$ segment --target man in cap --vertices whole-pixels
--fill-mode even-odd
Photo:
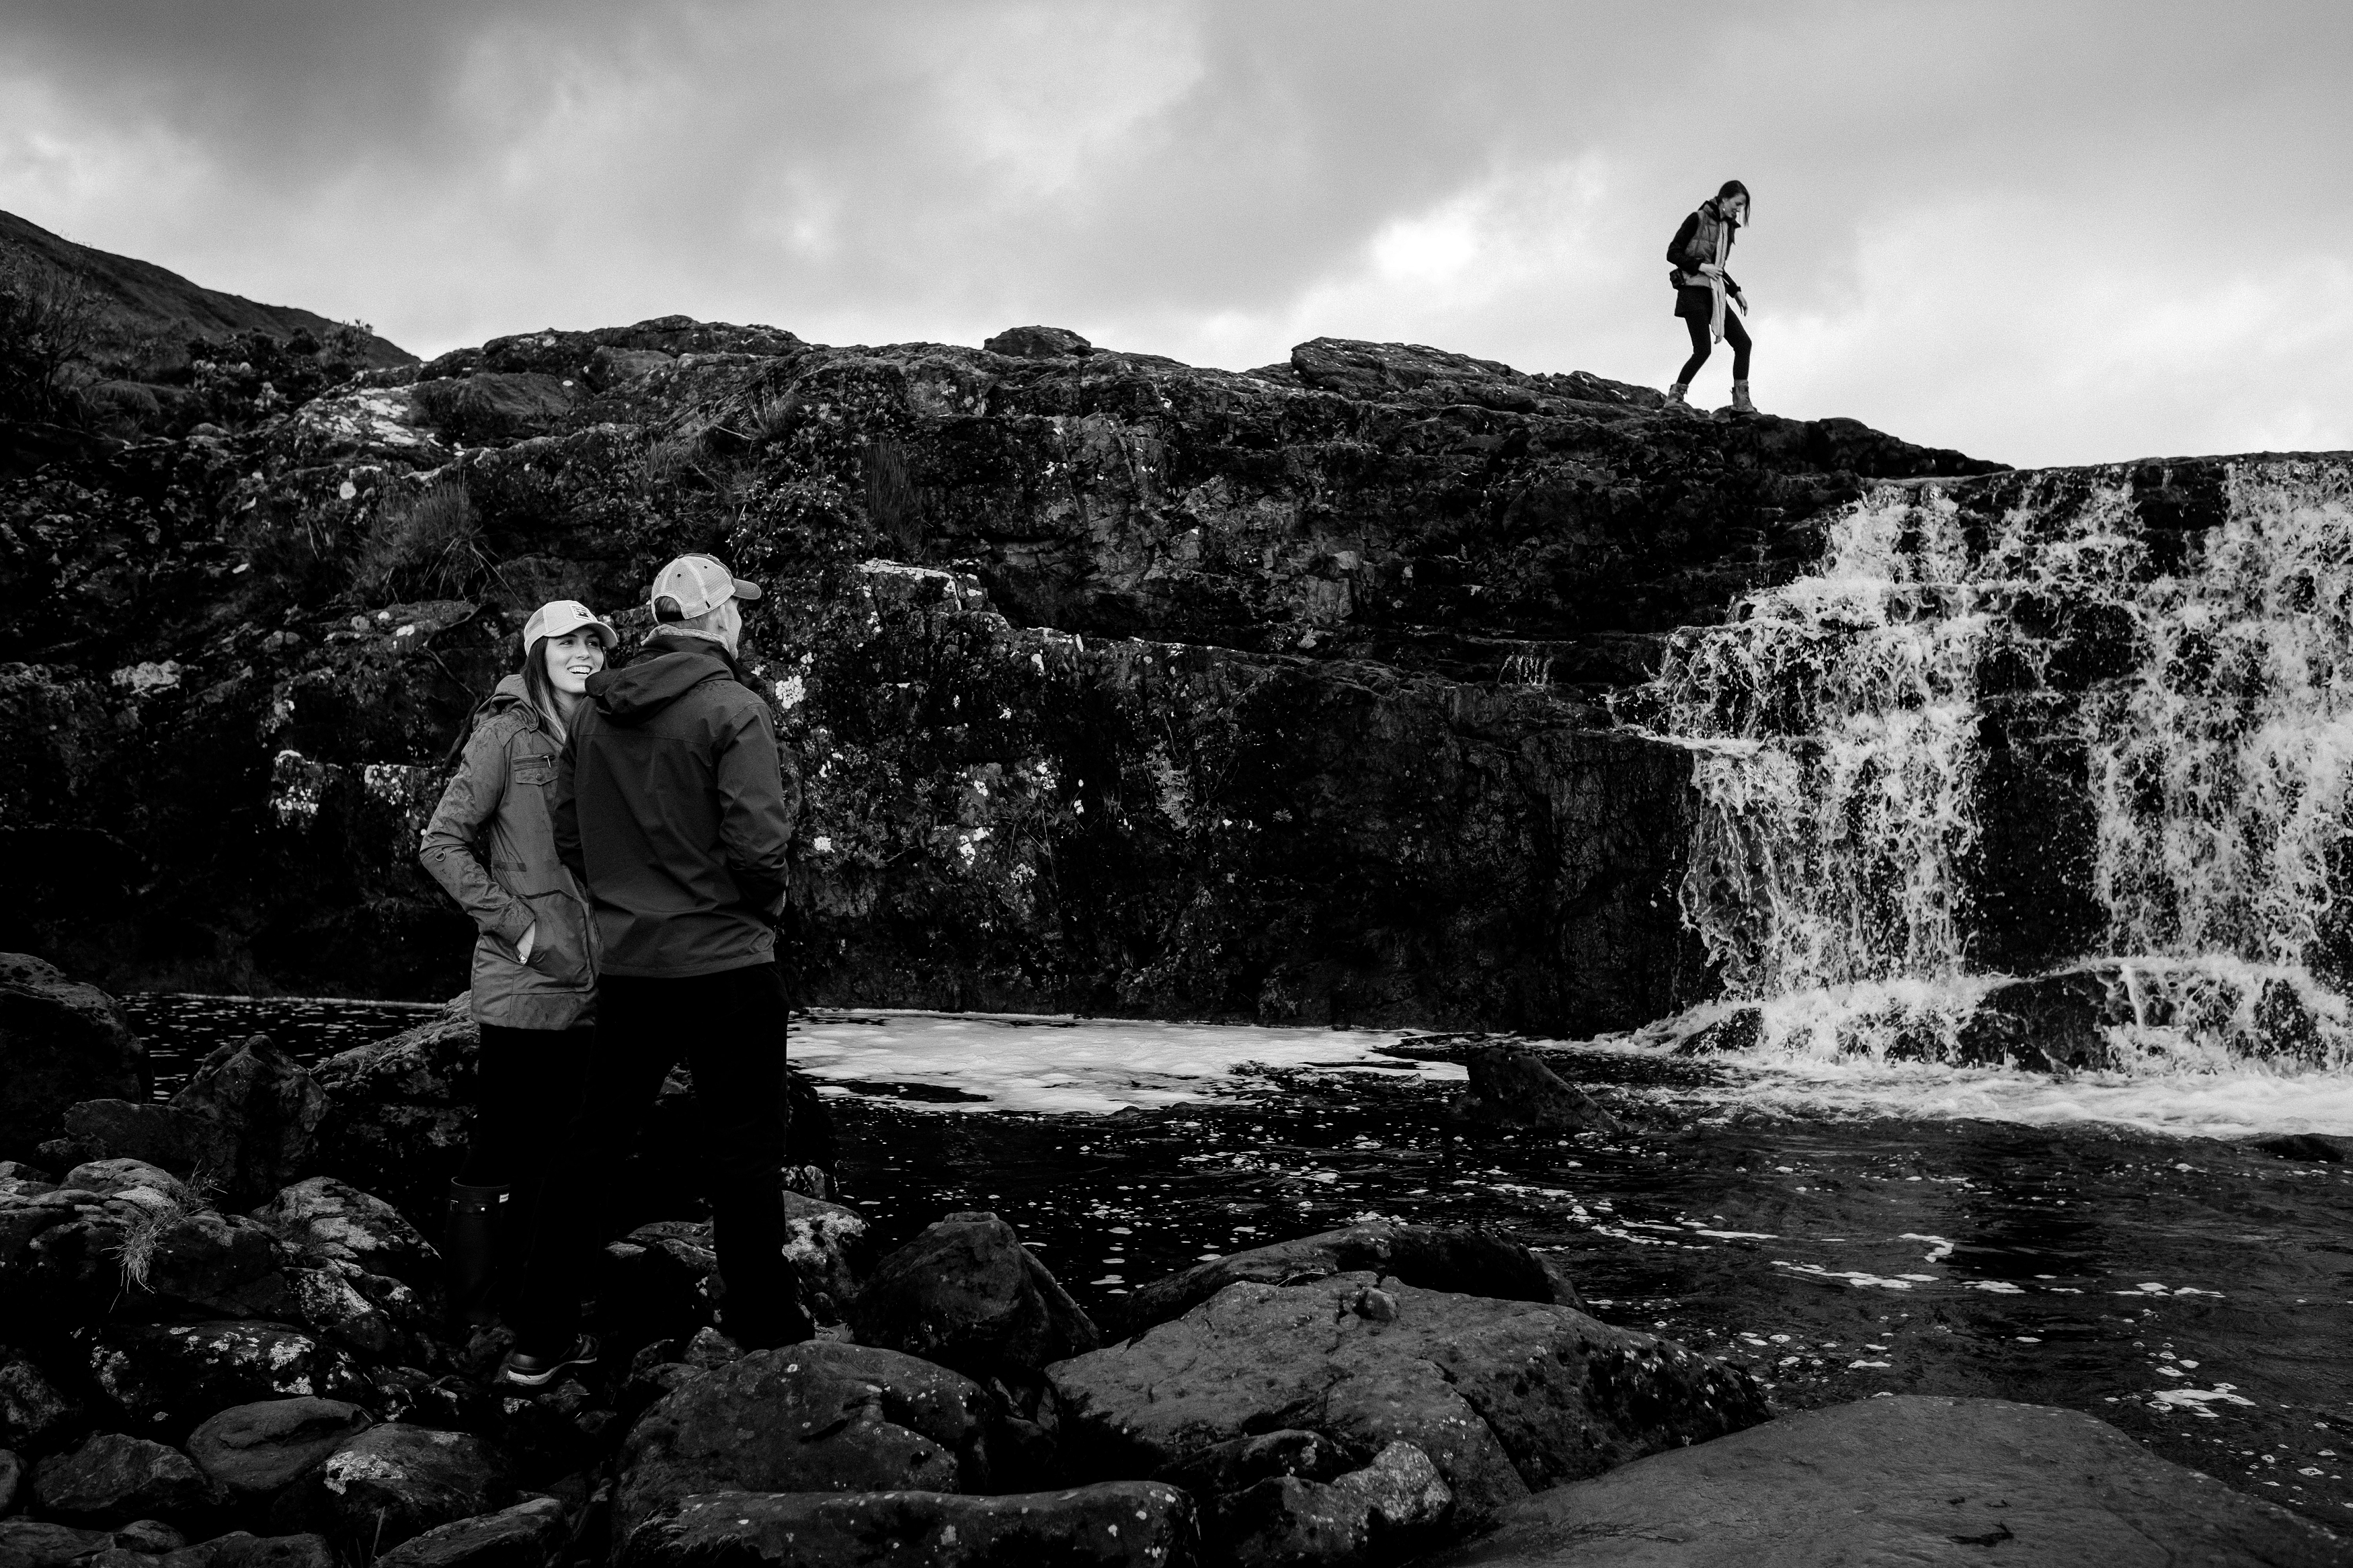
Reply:
[[[515,1349],[499,1373],[501,1383],[535,1388],[596,1358],[596,1340],[579,1332],[579,1298],[586,1266],[605,1238],[606,1193],[672,1065],[682,1053],[692,1073],[725,1306],[724,1330],[748,1350],[807,1339],[811,1330],[789,1265],[781,1185],[786,993],[775,956],[775,922],[783,909],[798,782],[785,777],[768,708],[735,658],[743,625],[738,604],[762,593],[709,556],[683,555],[663,567],[650,591],[657,627],[627,668],[592,676],[558,765],[554,806],[555,847],[587,894],[602,940],[597,1028],[583,1108],[533,1246]]]

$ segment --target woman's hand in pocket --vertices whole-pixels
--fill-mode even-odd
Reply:
[[[539,929],[535,921],[525,932],[516,947],[518,962],[529,965],[533,951]]]

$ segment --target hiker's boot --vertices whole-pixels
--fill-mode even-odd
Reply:
[[[485,1186],[470,1185],[451,1182],[443,1248],[447,1320],[453,1328],[486,1323],[493,1315],[491,1297],[497,1279],[511,1191],[507,1185]]]
[[[509,1352],[491,1379],[494,1387],[542,1389],[567,1373],[594,1369],[599,1359],[599,1342],[595,1336],[579,1333],[565,1350],[535,1354],[519,1350]]]
[[[1753,414],[1758,412],[1750,397],[1748,384],[1746,381],[1735,381],[1732,386],[1732,397],[1731,411],[1735,413]]]
[[[1685,399],[1687,384],[1678,383],[1671,385],[1667,391],[1662,407],[1662,412],[1689,414],[1694,412]]]

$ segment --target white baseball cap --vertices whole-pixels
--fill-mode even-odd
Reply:
[[[542,637],[560,637],[584,626],[591,627],[600,635],[607,650],[617,646],[619,640],[615,628],[598,617],[586,605],[576,601],[549,601],[541,606],[529,617],[520,637],[525,653]]]
[[[711,611],[732,598],[749,601],[760,598],[763,590],[755,584],[733,577],[724,564],[707,555],[691,554],[674,559],[656,575],[649,599],[660,620],[659,602],[666,597],[676,601],[679,618],[690,619]]]

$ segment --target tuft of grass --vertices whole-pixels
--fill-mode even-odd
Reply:
[[[797,416],[799,405],[798,396],[789,394],[765,396],[754,405],[746,421],[748,440],[755,447],[770,445],[789,434]]]
[[[369,600],[456,597],[492,568],[477,514],[461,479],[444,477],[417,494],[390,496],[381,503],[353,567],[353,585]]]
[[[692,436],[677,434],[654,439],[644,449],[640,458],[640,469],[643,481],[649,487],[677,483],[697,467],[695,460],[700,443],[700,432]]]
[[[150,1208],[141,1208],[126,1227],[121,1242],[109,1252],[118,1262],[124,1290],[150,1291],[154,1253],[164,1236],[185,1219],[212,1208],[220,1185],[212,1173],[200,1170],[166,1196],[167,1202]]]

